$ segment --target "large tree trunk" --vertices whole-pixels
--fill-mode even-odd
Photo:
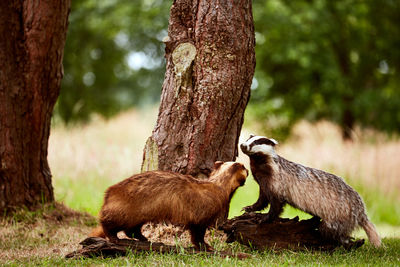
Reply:
[[[70,4],[70,0],[62,0],[58,1],[48,0],[41,1],[31,0],[20,1],[14,0],[0,1],[0,45],[0,214],[6,211],[23,206],[31,208],[40,202],[49,202],[54,200],[51,175],[47,160],[47,151],[51,117],[54,105],[58,97],[62,75],[62,60],[67,28],[67,21]]]
[[[199,176],[205,176],[209,174],[215,160],[229,161],[234,160],[237,155],[237,144],[243,121],[243,114],[249,98],[251,84],[255,66],[255,55],[254,48],[255,42],[251,0],[233,1],[223,1],[175,0],[171,8],[168,35],[164,40],[166,45],[166,59],[167,63],[157,123],[151,136],[147,141],[144,152],[142,171],[154,169],[169,170]]]

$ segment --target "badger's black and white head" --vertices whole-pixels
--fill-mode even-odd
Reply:
[[[273,157],[277,156],[276,155],[274,147],[279,143],[274,139],[261,136],[250,135],[249,139],[241,144],[240,147],[243,152],[249,156],[254,154],[261,153],[265,155],[271,156]]]

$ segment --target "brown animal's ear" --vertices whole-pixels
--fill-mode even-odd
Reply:
[[[248,177],[249,173],[248,169],[243,165],[242,165],[244,170],[246,171],[246,177]]]
[[[238,182],[240,186],[243,186],[244,185],[246,181],[246,177],[241,176],[240,178],[239,176]]]
[[[214,169],[215,170],[221,167],[221,165],[225,162],[221,161],[216,161],[214,164],[213,170]]]

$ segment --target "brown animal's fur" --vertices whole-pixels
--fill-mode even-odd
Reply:
[[[216,162],[208,181],[195,179],[194,177],[166,171],[151,171],[135,175],[110,187],[106,191],[103,205],[100,212],[100,226],[92,231],[91,236],[107,236],[113,243],[118,241],[117,232],[124,231],[128,237],[133,236],[140,240],[147,240],[141,233],[141,226],[148,222],[169,222],[173,224],[183,226],[190,231],[192,243],[199,249],[201,244],[210,250],[210,246],[204,242],[204,235],[207,228],[214,225],[218,221],[226,220],[228,214],[230,198],[238,187],[244,184],[248,172],[242,164],[231,162]]]
[[[258,201],[250,206],[243,208],[247,211],[253,211],[262,210],[270,204],[270,209],[264,220],[272,220],[280,216],[283,210],[283,206],[287,203],[295,207],[322,219],[320,230],[326,237],[334,239],[345,245],[348,241],[353,230],[358,226],[363,227],[367,234],[370,241],[374,246],[379,247],[381,243],[380,239],[372,223],[369,221],[365,211],[365,206],[359,194],[353,189],[345,183],[343,179],[335,175],[319,170],[301,165],[287,160],[275,153],[274,147],[277,142],[275,140],[266,138],[261,136],[251,136],[245,143],[241,144],[242,151],[250,157],[250,161],[252,173],[260,188],[260,193]]]

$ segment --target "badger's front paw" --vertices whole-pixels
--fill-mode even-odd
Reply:
[[[246,212],[247,213],[251,212],[256,211],[255,207],[252,205],[248,206],[247,206],[243,208],[242,207],[242,211]]]
[[[270,213],[266,213],[268,214],[262,214],[262,217],[260,217],[258,223],[270,223],[276,219],[273,215],[272,217]]]

